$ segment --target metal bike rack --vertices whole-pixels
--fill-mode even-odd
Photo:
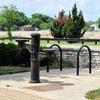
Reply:
[[[92,69],[91,62],[91,49],[86,45],[84,45],[81,47],[80,48],[77,55],[77,75],[79,75],[79,70],[80,66],[79,63],[79,59],[80,53],[81,51],[84,47],[88,49],[89,55],[89,72],[91,75],[91,67]]]
[[[62,50],[60,46],[56,44],[51,45],[49,48],[51,48],[55,46],[58,47],[60,54],[60,71],[62,71]]]

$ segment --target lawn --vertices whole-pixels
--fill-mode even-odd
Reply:
[[[25,67],[13,66],[0,66],[0,75],[7,74],[11,74],[15,73],[26,72],[30,71],[30,67]]]
[[[84,45],[93,46],[100,46],[100,42],[99,41],[96,45],[95,42],[84,42],[84,44],[80,43],[82,42],[78,43],[69,43],[66,41],[61,41],[49,40],[49,43],[45,40],[40,40],[40,45],[42,46],[46,46],[50,45],[49,46],[53,44],[57,44],[63,46],[80,46]],[[12,40],[12,41],[8,39],[2,40],[0,38],[0,43],[3,43],[1,42],[6,43],[12,43],[16,44],[18,43],[14,40]],[[31,43],[31,39],[28,43],[30,44]],[[4,37],[3,36],[3,38],[4,38]]]
[[[95,90],[90,91],[87,93],[86,94],[86,98],[88,98],[88,100],[100,100],[100,88]]]
[[[84,44],[80,43],[82,42],[78,43],[69,43],[65,41],[61,41],[59,44],[58,41],[52,41],[54,40],[49,41],[49,44],[47,41],[43,40],[41,40],[40,45],[43,46],[55,44],[67,46],[80,46],[85,45],[92,46],[100,46],[100,42],[99,42],[95,45],[95,42],[84,42]]]
[[[17,41],[13,40],[12,41],[7,39],[5,40],[0,40],[0,43],[7,43],[5,44],[9,43],[13,43],[16,44],[16,42]]]

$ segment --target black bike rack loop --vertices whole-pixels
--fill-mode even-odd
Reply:
[[[89,72],[91,75],[91,67],[92,69],[91,62],[91,49],[86,45],[82,45],[84,46],[81,46],[78,52],[77,57],[77,75],[79,75],[79,67],[80,69],[79,60],[80,53],[81,51],[84,47],[88,49],[89,55]]]
[[[60,46],[56,44],[51,45],[49,48],[51,48],[55,46],[58,47],[60,54],[60,71],[62,71],[62,50]]]

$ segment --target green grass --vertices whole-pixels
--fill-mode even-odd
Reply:
[[[1,38],[7,38],[8,36],[8,34],[7,33],[3,34],[1,32],[0,37]]]
[[[84,44],[80,43],[70,43],[63,41],[62,40],[59,44],[58,41],[49,41],[49,43],[46,42],[48,41],[42,40],[41,39],[40,45],[43,46],[55,44],[67,46],[80,46],[84,45],[93,46],[100,46],[100,42],[97,43],[97,45],[95,45],[95,42],[84,42]]]
[[[100,46],[100,42],[97,43],[97,45],[94,44],[96,43],[92,42],[85,42],[84,44],[80,43],[70,43],[62,41],[59,43],[57,42],[59,41],[49,41],[49,43],[46,42],[48,41],[41,40],[40,43],[41,46],[46,46],[54,44],[57,44],[63,46],[80,46],[85,45],[92,46]],[[12,40],[3,40],[5,41],[1,40],[0,41],[1,44],[2,42],[5,43],[12,43],[16,44],[17,42],[14,40],[10,41]],[[30,41],[29,43],[31,43]]]
[[[30,67],[25,67],[13,66],[0,66],[0,75],[7,74],[11,74],[15,73],[26,72],[30,71]]]
[[[15,45],[16,41],[15,40],[11,40],[13,41],[6,39],[8,40],[0,40],[0,43],[14,43]]]
[[[95,42],[84,42],[84,44],[80,43],[82,42],[78,43],[69,43],[65,41],[60,41],[60,43],[57,42],[59,41],[52,41],[54,40],[49,41],[49,43],[46,42],[48,41],[42,40],[40,41],[40,45],[44,47],[45,46],[49,46],[53,44],[57,44],[61,46],[80,46],[85,45],[92,46],[100,46],[100,42],[99,42],[95,45]],[[0,43],[3,43],[1,42],[6,43],[12,43],[16,44],[17,42],[14,40],[10,41],[12,40],[5,39],[7,40],[0,40]],[[31,40],[28,42],[31,43]]]
[[[100,88],[95,90],[90,91],[87,93],[86,94],[86,98],[88,98],[88,100],[100,100]]]

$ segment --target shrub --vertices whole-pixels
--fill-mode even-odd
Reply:
[[[20,62],[17,60],[20,60],[16,58],[19,52],[20,52],[20,48],[19,48],[14,44],[10,43],[6,44],[2,43],[0,45],[0,65],[13,65],[17,63],[15,62]]]
[[[30,53],[26,48],[22,48],[22,49],[17,46],[17,45],[10,43],[6,44],[2,43],[0,45],[0,65],[23,65],[25,67],[26,66],[30,66]]]
[[[25,66],[28,67],[30,66],[30,51],[29,53],[28,49],[24,48],[22,48],[20,54],[19,53],[20,61],[21,65],[25,67]]]

